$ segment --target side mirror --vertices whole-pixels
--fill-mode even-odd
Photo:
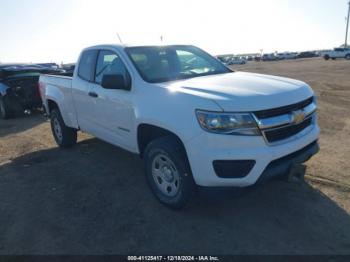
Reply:
[[[103,88],[109,89],[113,89],[130,90],[131,88],[130,80],[125,78],[123,75],[119,74],[115,74],[111,75],[104,75],[102,79],[102,83],[101,84]]]

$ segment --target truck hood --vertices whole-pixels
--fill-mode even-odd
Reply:
[[[243,112],[256,111],[274,108],[296,103],[306,99],[313,95],[312,89],[306,84],[300,81],[282,77],[242,72],[234,72],[232,73],[200,77],[182,81],[178,81],[167,87],[172,91],[185,93],[213,100],[223,111],[239,111]]]

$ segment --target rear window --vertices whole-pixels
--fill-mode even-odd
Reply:
[[[80,78],[87,81],[91,81],[93,80],[95,61],[96,63],[96,56],[97,52],[94,50],[87,50],[89,51],[84,51],[82,55],[79,63],[79,67],[78,74]]]

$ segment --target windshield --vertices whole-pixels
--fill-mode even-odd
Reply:
[[[202,76],[228,73],[232,71],[226,67],[219,61],[197,47],[191,46],[163,46],[159,47],[154,46],[150,47],[134,47],[126,48],[126,51],[138,71],[143,79],[148,82],[153,83],[165,82],[174,80],[185,79]]]

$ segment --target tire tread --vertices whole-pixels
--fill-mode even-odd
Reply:
[[[50,115],[51,121],[51,127],[54,138],[59,147],[64,148],[69,148],[75,145],[77,141],[77,130],[66,126],[64,122],[60,112],[58,108],[56,108],[51,111]],[[61,126],[62,131],[62,135],[63,137],[61,142],[56,138],[55,133],[53,127],[53,123],[52,119],[56,117],[57,118]]]
[[[176,140],[176,138],[170,136],[167,136],[156,139],[148,144],[146,148],[144,156],[145,166],[147,181],[151,188],[154,194],[160,202],[170,208],[175,209],[181,209],[186,205],[196,189],[189,163],[187,157],[186,152],[181,143]],[[176,166],[180,175],[181,181],[181,186],[179,194],[175,198],[171,199],[163,195],[158,189],[154,182],[151,170],[152,163],[153,159],[156,155],[156,153],[161,151],[164,152],[169,156]]]

